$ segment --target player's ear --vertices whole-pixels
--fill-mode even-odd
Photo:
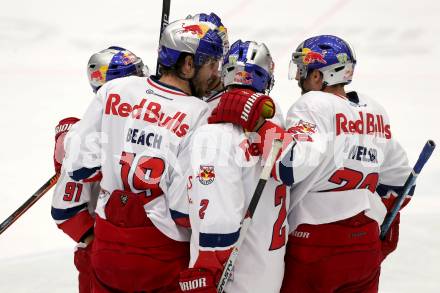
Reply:
[[[317,86],[312,90],[318,90],[322,87],[323,79],[323,75],[318,69],[314,69],[311,73],[311,76],[312,84]]]
[[[312,77],[313,81],[317,82],[321,81],[323,77],[321,72],[319,70],[315,69],[312,72]]]
[[[194,60],[193,56],[189,55],[185,56],[181,71],[183,74],[185,78],[191,78],[194,76],[195,72],[195,67]]]

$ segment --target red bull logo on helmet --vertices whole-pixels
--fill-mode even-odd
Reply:
[[[235,82],[246,85],[251,85],[252,83],[252,77],[250,73],[245,71],[239,71],[238,73],[237,71],[234,77],[234,82]]]
[[[122,57],[121,59],[124,65],[126,65],[134,63],[136,61],[136,57],[133,53],[129,52],[125,52]]]
[[[303,48],[302,52],[303,56],[303,62],[306,66],[307,65],[317,62],[324,64],[327,64],[326,60],[324,59],[325,55],[325,51],[323,51],[323,54],[313,51],[308,48]]]
[[[106,79],[106,74],[108,67],[109,66],[101,66],[100,68],[96,70],[91,72],[90,76],[92,81],[95,81],[100,83],[105,81]]]

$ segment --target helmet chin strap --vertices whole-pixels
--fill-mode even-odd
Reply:
[[[308,90],[306,90],[304,86],[304,83],[306,78],[300,78],[298,82],[298,84],[301,89],[301,93],[302,95],[307,93],[308,92],[310,91]]]
[[[194,96],[196,93],[196,89],[193,81],[198,74],[200,69],[200,67],[199,66],[195,66],[195,71],[193,77],[189,78],[184,77],[180,70],[179,73],[178,71],[177,77],[188,82],[191,92],[190,94]]]
[[[195,96],[196,93],[196,89],[192,78],[191,80],[190,78],[189,83],[190,89],[193,96]]]
[[[180,71],[179,71],[176,76],[180,79],[188,82],[190,89],[191,92],[186,94],[188,94],[193,95],[195,91],[195,90],[192,80],[194,78],[188,78],[184,77]]]
[[[195,79],[198,75],[200,71],[200,69],[201,67],[196,65],[195,67],[195,71],[193,76],[190,80],[189,78],[189,85],[193,96],[197,95],[196,94],[196,88],[194,82]],[[203,97],[199,97],[197,98],[201,98]]]
[[[306,90],[304,86],[304,81],[305,83],[306,78],[300,78],[300,80],[298,82],[299,87],[300,87],[302,92],[300,93],[305,94],[307,93],[311,90]],[[322,84],[320,91],[325,91],[323,90],[327,87],[328,83],[324,81]]]

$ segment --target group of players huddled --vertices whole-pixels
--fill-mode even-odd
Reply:
[[[288,110],[286,119],[269,93],[274,85],[274,62],[265,43],[238,40],[229,46],[227,31],[218,15],[201,13],[170,23],[164,30],[159,43],[159,75],[151,77],[141,59],[128,50],[120,47],[110,47],[92,55],[87,66],[89,81],[96,95],[81,120],[72,117],[61,120],[56,128],[54,162],[60,177],[53,196],[52,216],[59,228],[77,242],[73,261],[79,272],[79,292],[195,292],[208,293],[215,292],[226,261],[240,234],[240,228],[274,139],[282,139],[283,145],[262,194],[225,291],[231,293],[318,292],[322,293],[377,292],[381,263],[397,246],[399,217],[394,222],[386,239],[379,240],[380,227],[410,171],[405,152],[393,138],[387,113],[376,101],[352,91],[347,93],[344,86],[351,82],[357,58],[349,43],[336,36],[320,35],[303,40],[292,55],[288,78],[297,80],[303,94]]]

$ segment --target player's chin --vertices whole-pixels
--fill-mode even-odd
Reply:
[[[209,83],[205,83],[206,85],[203,86],[201,85],[196,86],[194,95],[199,98],[206,97],[209,92],[207,84],[208,84]]]
[[[221,84],[221,80],[218,76],[217,78],[211,78],[208,82],[209,87],[208,85],[208,87],[209,91],[216,90],[219,86]]]

